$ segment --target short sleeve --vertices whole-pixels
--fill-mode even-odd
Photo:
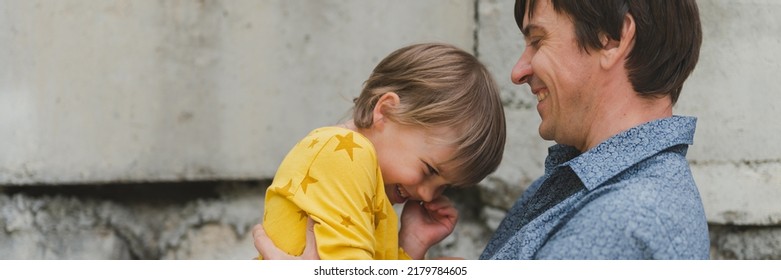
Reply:
[[[372,144],[361,135],[351,131],[345,131],[320,141],[325,141],[313,158],[299,190],[304,195],[296,195],[297,203],[316,223],[314,228],[319,254],[322,259],[373,259],[376,241],[372,213],[372,206],[378,194],[378,166]]]

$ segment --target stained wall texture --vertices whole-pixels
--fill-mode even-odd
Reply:
[[[244,259],[254,254],[248,231],[262,213],[263,190],[292,143],[316,126],[333,124],[347,117],[351,104],[374,65],[389,52],[407,44],[431,41],[448,42],[470,51],[487,64],[501,86],[509,127],[508,144],[501,168],[467,195],[452,192],[462,210],[462,219],[455,233],[431,252],[437,255],[457,255],[475,259],[494,227],[526,185],[540,174],[547,147],[552,144],[538,138],[536,102],[527,87],[509,83],[509,71],[523,50],[523,38],[514,23],[511,0],[415,1],[287,1],[283,0],[123,1],[74,0],[64,1],[0,0],[0,140],[0,220],[0,259],[204,258]],[[781,206],[775,201],[781,194],[781,150],[774,145],[781,135],[779,122],[781,55],[780,4],[774,1],[699,1],[704,37],[699,63],[674,109],[675,113],[699,117],[698,130],[688,156],[705,205],[711,229],[713,258],[781,258]]]

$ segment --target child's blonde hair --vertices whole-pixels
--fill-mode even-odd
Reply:
[[[446,163],[452,165],[455,172],[447,178],[456,186],[465,186],[474,185],[496,170],[501,161],[506,137],[504,113],[497,85],[485,66],[472,55],[452,45],[436,43],[427,43],[408,46],[395,51],[383,59],[375,68],[370,76],[365,82],[360,96],[354,100],[355,104],[353,115],[355,125],[360,128],[369,128],[373,123],[372,111],[380,97],[387,92],[394,92],[399,96],[400,102],[392,111],[387,113],[388,118],[400,124],[421,126],[425,128],[444,127],[454,127],[459,137],[452,142],[456,147],[456,154]]]

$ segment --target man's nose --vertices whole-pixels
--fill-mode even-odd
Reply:
[[[515,84],[521,85],[528,82],[529,78],[533,75],[532,67],[530,61],[530,53],[527,48],[517,62],[513,68],[511,72],[511,81]]]

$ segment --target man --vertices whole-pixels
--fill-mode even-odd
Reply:
[[[697,5],[693,0],[608,1],[515,0],[515,17],[527,44],[510,77],[515,84],[528,84],[538,101],[537,109],[541,118],[540,137],[558,143],[549,149],[544,175],[533,183],[512,207],[481,255],[479,259],[709,259],[708,227],[700,197],[685,157],[688,145],[692,144],[697,119],[673,115],[672,111],[686,79],[696,65],[702,36]],[[269,250],[262,238],[256,238],[256,246],[262,253]],[[262,236],[262,229],[255,228],[256,237]]]
[[[707,259],[709,255],[708,229],[701,200],[685,157],[688,145],[692,144],[696,118],[673,116],[672,110],[685,80],[695,67],[701,42],[701,30],[697,6],[694,0],[596,1],[516,0],[515,18],[524,35],[527,46],[510,76],[515,84],[528,84],[538,101],[537,109],[542,119],[539,130],[542,139],[556,141],[545,162],[545,174],[534,182],[510,210],[482,254],[480,259]]]

